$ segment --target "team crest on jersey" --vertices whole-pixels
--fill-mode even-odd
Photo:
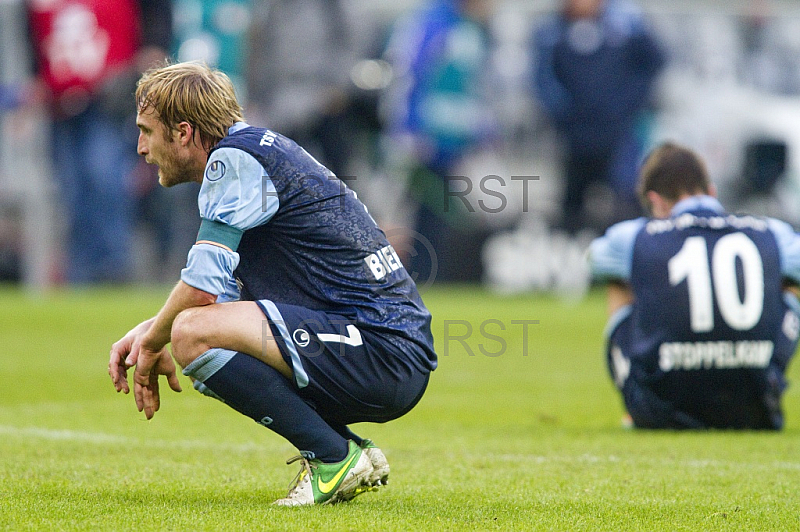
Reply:
[[[310,341],[310,335],[306,330],[302,329],[296,329],[293,333],[293,339],[296,344],[301,347],[305,347],[309,345]]]
[[[205,178],[209,181],[216,181],[222,178],[225,174],[226,168],[223,162],[218,160],[214,160],[207,167],[205,173]]]

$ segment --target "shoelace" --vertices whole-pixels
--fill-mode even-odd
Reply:
[[[309,460],[302,455],[297,455],[287,460],[286,464],[290,465],[298,460],[301,461],[301,468],[295,477],[288,486],[290,494],[296,488],[302,480],[305,474],[312,475],[312,469],[316,469],[316,464],[312,464]]]

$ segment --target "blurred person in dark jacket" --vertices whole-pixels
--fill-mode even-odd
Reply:
[[[53,173],[60,188],[65,214],[66,280],[73,283],[120,282],[128,280],[131,272],[132,188],[129,177],[137,162],[135,147],[138,134],[134,120],[136,109],[131,96],[140,73],[156,62],[165,59],[172,39],[172,9],[170,0],[29,0],[27,4],[32,43],[35,51],[37,76],[51,110]]]
[[[352,127],[347,111],[350,101],[350,71],[355,61],[348,23],[343,4],[340,0],[274,0],[254,4],[247,42],[248,52],[246,86],[248,115],[291,138],[303,146],[338,176],[344,176]]]
[[[393,171],[407,173],[409,195],[416,207],[414,245],[410,253],[411,271],[421,280],[458,281],[479,281],[482,275],[480,255],[482,246],[489,233],[481,223],[480,213],[468,210],[456,197],[462,194],[465,186],[476,191],[483,176],[459,176],[460,166],[467,158],[494,145],[497,140],[497,120],[491,105],[490,70],[491,40],[487,25],[494,9],[493,0],[433,0],[397,22],[391,34],[385,55],[394,70],[394,79],[381,104],[385,122],[388,157],[396,166]]]
[[[561,138],[563,149],[563,169],[565,180],[560,226],[571,233],[591,225],[585,210],[587,188],[595,181],[608,185],[614,194],[614,214],[611,220],[593,221],[596,230],[603,230],[607,224],[641,214],[635,188],[637,166],[645,148],[640,126],[646,126],[646,111],[650,105],[654,82],[665,63],[665,55],[638,7],[625,0],[564,0],[561,11],[544,22],[537,30],[534,37],[535,56],[534,87],[539,102]]]

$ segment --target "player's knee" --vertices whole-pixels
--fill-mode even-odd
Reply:
[[[204,331],[208,330],[203,326],[204,318],[197,309],[191,308],[180,312],[173,322],[171,333],[171,339],[173,355],[175,359],[182,367],[186,367],[190,363],[208,349],[203,340],[204,336]]]

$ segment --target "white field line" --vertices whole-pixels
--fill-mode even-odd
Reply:
[[[571,455],[559,456],[545,456],[530,454],[500,454],[493,456],[493,460],[504,462],[541,464],[548,463],[581,463],[585,464],[606,463],[633,463],[683,466],[693,468],[715,468],[734,465],[756,469],[787,469],[800,471],[800,463],[780,461],[769,463],[735,463],[722,460],[678,460],[666,461],[661,459],[657,460],[635,457],[621,457],[614,455],[600,456],[585,454],[578,456]],[[0,425],[0,435],[34,438],[52,441],[80,442],[99,445],[103,444],[126,445],[142,442],[146,439],[128,437],[112,434],[61,429],[51,429],[33,426],[23,427]],[[231,444],[200,440],[155,440],[147,439],[148,445],[159,444],[175,449],[198,450],[221,450],[241,453],[262,452],[266,450],[265,446],[253,443]]]
[[[679,459],[675,460],[643,458],[634,456],[622,457],[615,455],[598,456],[589,454],[575,455],[549,456],[517,454],[499,454],[492,456],[492,460],[499,462],[530,463],[535,464],[558,463],[604,464],[608,463],[621,464],[634,464],[684,467],[702,469],[708,468],[712,469],[734,465],[740,467],[771,470],[776,469],[787,469],[800,471],[800,462],[792,462],[778,461],[767,463],[737,462],[718,460]]]
[[[158,440],[128,437],[112,434],[93,432],[77,431],[66,429],[51,429],[33,426],[23,427],[0,425],[0,435],[13,436],[40,439],[52,441],[66,441],[101,445],[110,444],[123,446],[147,441],[148,445],[155,445],[162,444],[169,447],[190,450],[220,450],[245,453],[260,451],[264,451],[267,447],[253,443],[235,444],[222,443],[204,440]]]

